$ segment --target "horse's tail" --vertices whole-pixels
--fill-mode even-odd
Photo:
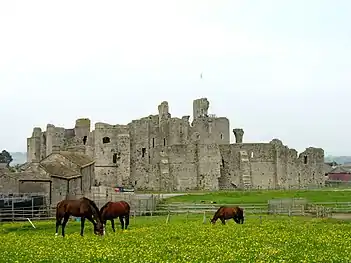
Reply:
[[[237,206],[236,208],[235,206],[236,210],[237,211],[235,211],[237,215],[242,222],[244,221],[244,209]]]
[[[237,207],[237,210],[240,215],[244,215],[243,214],[244,209],[240,207]]]
[[[129,211],[125,216],[125,226],[128,227],[129,223],[130,215]]]
[[[130,212],[130,206],[128,202],[124,201],[122,202],[125,204],[128,216],[129,216]]]

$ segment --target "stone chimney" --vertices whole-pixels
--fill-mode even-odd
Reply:
[[[236,142],[237,143],[243,143],[243,140],[244,130],[240,128],[235,128],[237,129],[233,129],[233,132],[235,136]]]

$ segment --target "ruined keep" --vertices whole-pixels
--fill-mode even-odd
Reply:
[[[96,185],[133,187],[138,190],[181,191],[193,189],[210,190],[241,188],[260,188],[264,189],[289,188],[324,185],[324,149],[310,147],[298,155],[297,151],[284,146],[280,140],[276,139],[266,143],[244,143],[244,130],[239,128],[233,130],[236,139],[235,143],[230,144],[230,133],[229,120],[225,117],[217,117],[208,113],[209,101],[205,98],[193,100],[193,119],[190,124],[190,115],[179,118],[171,116],[168,103],[164,101],[158,107],[158,114],[149,116],[133,121],[126,125],[113,125],[99,122],[95,124],[95,129],[91,131],[91,124],[89,119],[78,119],[73,129],[67,129],[48,124],[45,132],[35,126],[31,137],[27,139],[27,162],[38,163],[50,154],[62,151],[74,152],[86,155],[94,160],[94,181]]]

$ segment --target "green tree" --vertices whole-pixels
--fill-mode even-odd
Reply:
[[[5,150],[3,150],[0,154],[0,163],[7,163],[5,164],[9,167],[10,164],[13,160],[12,155],[11,157],[10,153]]]

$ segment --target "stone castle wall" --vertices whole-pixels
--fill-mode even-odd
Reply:
[[[90,131],[91,124],[89,119],[77,119],[74,129],[67,129],[48,124],[45,132],[38,127],[34,127],[32,135],[28,140],[27,151],[29,162],[38,162],[46,156],[55,151],[63,150],[84,152],[95,160],[95,180],[98,184],[110,187],[118,186],[132,187],[145,190],[180,191],[195,189],[213,190],[233,188],[285,188],[324,184],[324,150],[317,148],[308,148],[298,156],[296,151],[283,145],[281,141],[275,139],[268,143],[243,143],[244,130],[240,129],[232,130],[236,138],[236,143],[230,144],[230,130],[228,118],[208,114],[209,102],[205,97],[193,101],[193,119],[190,124],[190,116],[172,117],[169,111],[168,102],[164,101],[158,107],[158,114],[131,121],[128,125],[112,125],[104,123],[96,123],[94,131]]]

